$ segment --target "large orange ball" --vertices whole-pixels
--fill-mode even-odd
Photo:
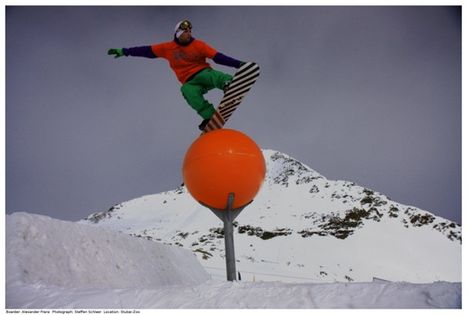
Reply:
[[[185,185],[194,199],[214,209],[224,210],[227,206],[228,196],[230,192],[234,193],[234,209],[244,206],[254,199],[260,188],[265,176],[266,167],[262,152],[256,143],[244,133],[230,129],[219,129],[207,133],[196,139],[189,148],[185,156],[183,164],[183,176]]]

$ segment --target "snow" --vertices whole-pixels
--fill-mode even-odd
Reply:
[[[93,227],[75,223],[55,220],[44,216],[22,213],[16,213],[7,217],[7,231],[6,264],[8,271],[6,279],[8,284],[21,283],[40,284],[45,283],[59,287],[78,288],[119,288],[144,287],[156,284],[161,285],[184,285],[195,284],[211,278],[198,263],[194,254],[190,251],[140,239],[105,229]]]
[[[461,282],[461,226],[423,210],[398,203],[379,193],[350,182],[339,180],[330,180],[307,166],[282,153],[271,150],[263,150],[267,168],[266,180],[254,202],[243,210],[236,220],[238,225],[234,235],[237,266],[244,281],[265,281],[330,283],[339,282],[371,282],[375,277],[396,282],[429,283],[438,281]],[[110,229],[189,249],[195,252],[199,261],[214,279],[224,280],[225,276],[224,241],[221,231],[222,223],[213,213],[196,202],[187,192],[184,187],[175,190],[142,197],[122,203],[105,212],[93,215],[81,223]],[[366,217],[348,222],[358,226],[327,229],[326,225],[337,218],[342,221],[354,209],[366,213]],[[260,238],[261,231],[273,232],[283,228],[286,234],[267,239]],[[342,236],[334,236],[334,232],[349,233]],[[239,229],[249,227],[253,228],[246,232]]]
[[[101,309],[205,308],[461,308],[461,283],[439,282],[420,284],[384,281],[345,283],[294,283],[255,281],[229,282],[210,278],[191,251],[177,246],[170,246],[117,232],[101,227],[95,227],[80,223],[62,221],[43,216],[26,213],[15,213],[6,217],[6,308],[19,308],[52,309],[60,308]]]

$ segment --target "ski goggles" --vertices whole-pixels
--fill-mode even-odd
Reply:
[[[176,37],[178,38],[186,31],[191,31],[192,27],[192,24],[187,20],[183,20],[176,25],[175,32]]]
[[[192,25],[190,21],[186,20],[183,21],[179,24],[178,29],[185,31],[190,30],[192,29]]]

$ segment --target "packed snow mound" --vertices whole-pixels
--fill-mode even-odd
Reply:
[[[203,282],[210,278],[191,251],[184,249],[138,238],[114,231],[71,222],[61,221],[44,216],[25,213],[15,213],[6,217],[6,265],[7,287],[22,283],[75,288],[151,288],[170,285],[185,285]]]

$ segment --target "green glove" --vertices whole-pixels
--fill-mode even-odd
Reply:
[[[115,58],[119,58],[120,57],[125,56],[123,50],[123,48],[116,48],[118,49],[113,48],[108,50],[108,55],[115,55]]]

